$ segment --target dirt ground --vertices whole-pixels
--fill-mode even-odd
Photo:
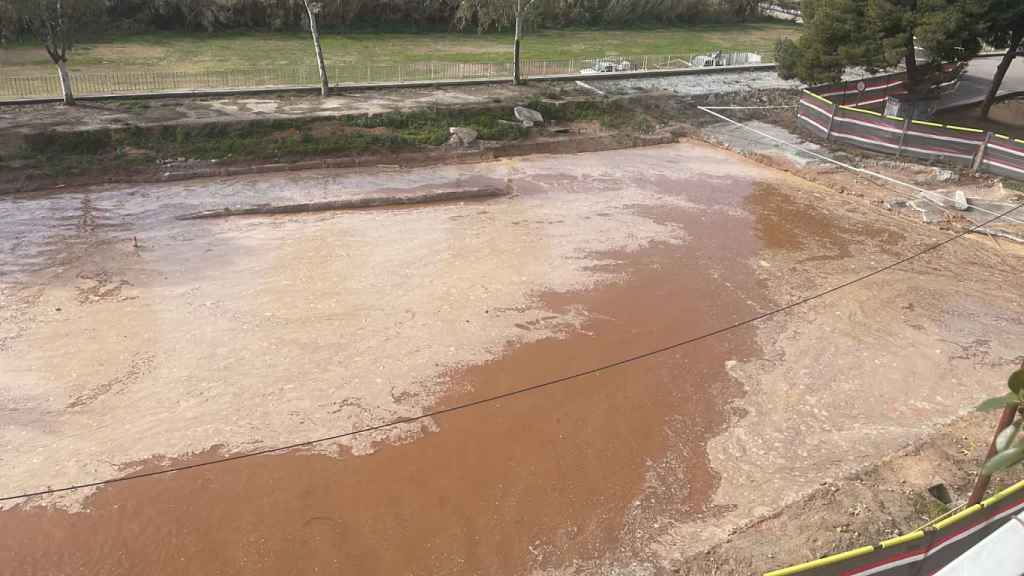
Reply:
[[[0,378],[13,384],[0,389],[0,495],[74,483],[331,434],[507,391],[695,336],[843,282],[949,236],[949,231],[885,209],[870,196],[847,195],[711,146],[687,139],[675,145],[567,156],[535,156],[467,166],[305,172],[0,197]],[[1022,357],[1024,294],[1012,288],[1024,268],[1020,253],[971,237],[867,281],[748,327],[625,366],[431,421],[298,451],[8,505],[0,515],[0,562],[20,573],[302,573],[341,568],[359,573],[652,574],[674,572],[741,574],[802,560],[875,534],[870,505],[893,503],[887,530],[912,528],[896,502],[914,517],[920,488],[935,475],[959,488],[988,431],[983,418],[957,419],[980,399],[996,392]],[[507,185],[516,193],[509,198],[415,208],[182,222],[174,216],[224,206],[336,199],[375,191]],[[958,441],[965,452],[930,447],[937,431]],[[849,507],[865,500],[864,515],[851,522]],[[771,527],[786,526],[788,537],[765,539]],[[904,450],[910,458],[876,464]]]
[[[925,439],[891,455],[884,460],[837,480],[823,480],[818,487],[798,501],[773,514],[758,519],[730,533],[723,542],[703,552],[674,562],[672,573],[697,576],[711,574],[754,574],[873,544],[918,529],[947,509],[928,494],[928,488],[941,483],[949,489],[955,503],[963,503],[971,491],[979,458],[988,446],[994,425],[992,416],[974,413],[953,421]],[[1003,488],[1020,478],[1011,473],[993,479],[990,492]]]
[[[1024,215],[1018,211],[992,222],[988,220],[1024,201],[1019,183],[1012,180],[972,172],[962,167],[941,164],[927,165],[851,147],[806,140],[795,126],[792,111],[755,111],[745,114],[726,110],[743,127],[715,119],[704,122],[699,133],[701,138],[735,151],[764,164],[782,169],[841,194],[859,198],[906,218],[924,221],[945,230],[961,230],[967,226],[982,225],[976,234],[989,236],[992,241],[1009,240],[999,249],[1021,252],[1024,247]],[[965,211],[954,209],[952,200],[958,192],[963,192],[972,208]],[[824,160],[822,156],[843,163],[846,167]],[[869,171],[860,173],[852,171],[849,166]],[[921,189],[929,191],[929,196],[922,195]]]

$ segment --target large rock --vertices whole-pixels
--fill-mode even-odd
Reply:
[[[478,132],[474,129],[462,127],[450,127],[449,131],[451,135],[447,143],[452,146],[462,147],[469,146],[478,139]]]
[[[956,190],[953,201],[953,205],[957,210],[964,211],[968,210],[970,206],[969,202],[965,194],[962,190]]]
[[[528,127],[544,122],[543,116],[538,111],[524,107],[518,106],[514,108],[515,117],[522,122],[523,126]]]

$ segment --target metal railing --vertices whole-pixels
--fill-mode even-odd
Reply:
[[[155,94],[188,91],[267,89],[315,86],[320,83],[316,66],[244,68],[216,71],[183,72],[154,70],[97,72],[72,70],[72,86],[76,95]],[[624,56],[553,60],[526,59],[522,61],[521,75],[526,79],[568,75],[691,69],[695,67],[725,67],[755,63],[772,63],[771,52],[738,50],[693,52],[687,54]],[[349,64],[329,66],[328,71],[332,86],[473,80],[508,80],[512,75],[511,60],[499,62],[455,62],[435,61],[388,64]],[[0,100],[12,100],[57,97],[61,94],[56,71],[51,75],[5,75],[0,78]]]

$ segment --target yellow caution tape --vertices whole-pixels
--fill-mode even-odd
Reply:
[[[764,576],[787,576],[808,570],[828,565],[874,552],[875,548],[871,546],[865,546],[853,550],[797,565],[786,568],[765,573]]]
[[[879,548],[891,548],[921,538],[925,535],[924,530],[918,530],[907,534],[881,542],[878,547],[866,546],[838,554],[780,569],[764,573],[764,576],[788,576],[809,570],[829,565],[860,556],[868,554]],[[1005,489],[976,505],[967,508],[935,524],[933,529],[940,530],[958,522],[978,511],[991,506],[1019,491],[1024,490],[1024,481],[1020,481],[1009,488]]]
[[[846,106],[840,106],[840,108],[856,112],[860,112],[873,115],[879,117],[883,117],[883,114],[869,110],[854,107]]]
[[[978,133],[984,133],[985,130],[975,128],[965,127],[951,125],[947,125],[944,127],[951,129],[965,132]]]
[[[922,538],[925,534],[923,530],[919,530],[890,539],[882,541],[879,545],[884,549],[896,546]]]
[[[833,104],[833,102],[822,96],[805,89],[803,92],[819,100],[829,104]]]

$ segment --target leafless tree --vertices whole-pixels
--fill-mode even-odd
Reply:
[[[42,43],[51,59],[58,68],[63,104],[70,106],[75,104],[71,78],[68,68],[68,55],[75,43],[76,37],[91,19],[102,13],[103,5],[102,0],[22,0],[17,6],[17,13]]]
[[[329,94],[329,82],[321,42],[317,19],[321,8],[321,3],[313,0],[302,0],[308,15],[310,30],[313,40],[316,56],[321,86],[321,95],[326,98]]]
[[[514,24],[515,34],[513,50],[513,84],[521,84],[521,44],[524,22],[537,0],[460,0],[456,14],[456,22],[460,27],[474,20],[481,31],[492,27],[501,28],[507,25],[511,20]]]
[[[523,21],[531,7],[535,4],[536,0],[527,0],[524,6],[523,0],[516,0],[515,21],[514,57],[513,66],[513,84],[517,85],[521,84],[521,60],[520,51]]]

